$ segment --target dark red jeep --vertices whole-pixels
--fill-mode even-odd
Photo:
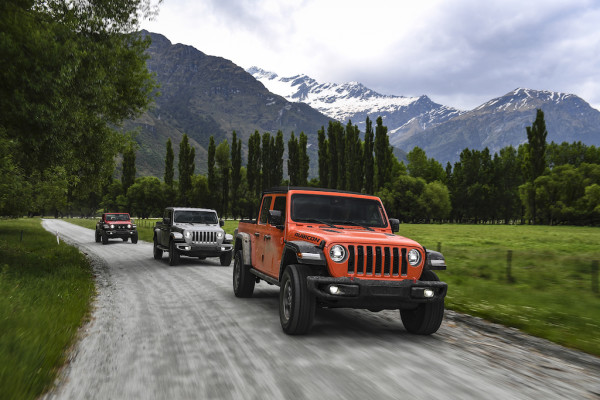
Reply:
[[[104,213],[99,221],[97,222],[95,232],[95,241],[98,242],[102,241],[103,244],[107,244],[109,239],[115,238],[119,238],[126,242],[131,238],[132,243],[137,243],[138,239],[138,234],[136,225],[132,222],[128,213]]]

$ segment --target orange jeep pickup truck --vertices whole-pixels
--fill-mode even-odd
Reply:
[[[433,270],[447,269],[442,253],[428,250],[413,240],[393,234],[399,230],[399,220],[388,218],[380,199],[374,196],[326,189],[302,188],[274,188],[263,193],[257,221],[241,221],[234,235],[233,291],[237,297],[251,297],[256,283],[263,281],[280,287],[279,312],[282,329],[286,334],[307,334],[312,324],[316,307],[368,309],[374,311],[386,309],[399,309],[402,322],[409,332],[426,335],[436,332],[442,323],[447,283],[440,282]]]

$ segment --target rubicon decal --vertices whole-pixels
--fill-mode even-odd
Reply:
[[[296,237],[309,241],[317,243],[319,243],[321,239],[317,237],[308,235],[301,233],[296,232],[295,234],[295,238]]]

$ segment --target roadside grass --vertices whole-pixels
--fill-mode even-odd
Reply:
[[[56,237],[42,228],[39,218],[31,219],[0,219],[0,398],[11,399],[35,399],[51,387],[61,366],[65,363],[66,351],[75,341],[78,329],[89,315],[91,301],[95,293],[94,282],[90,266],[84,255],[75,248],[62,243],[57,244]]]
[[[600,356],[600,296],[592,291],[592,280],[598,278],[592,274],[592,261],[600,259],[600,229],[587,227],[490,225],[424,225],[404,224],[400,226],[400,235],[412,238],[428,248],[436,250],[440,244],[448,266],[447,271],[436,271],[441,279],[449,284],[446,306],[451,309],[480,317],[490,321],[517,328],[527,333]],[[512,252],[509,274],[508,250]]]

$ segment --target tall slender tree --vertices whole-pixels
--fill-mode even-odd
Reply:
[[[231,165],[229,144],[226,139],[218,145],[216,149],[215,158],[218,169],[217,174],[220,185],[219,201],[218,204],[219,215],[223,216],[229,212],[229,189]]]
[[[288,142],[288,168],[289,182],[291,186],[299,186],[299,172],[300,166],[298,141],[295,136],[293,131]]]
[[[237,135],[234,130],[232,135],[231,158],[231,197],[234,201],[231,208],[232,213],[236,216],[242,211],[236,206],[238,202],[235,202],[235,199],[238,199],[240,190],[241,178],[241,162],[242,164],[241,155],[241,139],[237,140]]]
[[[121,178],[123,194],[127,195],[126,194],[129,187],[134,184],[136,172],[135,159],[136,161],[135,148],[131,142],[127,149],[123,154],[122,169],[122,178]]]
[[[547,131],[543,111],[537,108],[536,118],[531,127],[526,127],[528,142],[528,146],[526,156],[526,163],[527,179],[529,183],[529,188],[526,192],[528,196],[528,202],[530,205],[530,218],[535,225],[537,219],[536,194],[536,187],[535,180],[543,174],[547,165],[545,156]]]
[[[261,186],[264,191],[272,186],[270,169],[271,167],[271,134],[268,132],[264,132],[262,136],[261,162],[262,166],[262,184]]]
[[[359,135],[358,125],[353,126],[351,121],[349,120],[346,126],[346,139],[345,162],[344,170],[345,172],[345,184],[344,188],[351,191],[360,192],[363,186],[363,173],[362,146]]]
[[[299,162],[298,181],[298,185],[303,186],[308,186],[308,179],[310,160],[307,151],[308,141],[308,137],[302,131],[299,136],[298,145],[298,156]]]
[[[248,151],[247,174],[247,179],[250,192],[256,195],[260,193],[261,187],[261,137],[259,132],[255,130],[255,133],[248,138]]]
[[[365,192],[369,194],[373,194],[375,190],[375,186],[374,181],[375,180],[374,165],[373,149],[374,145],[374,134],[372,126],[372,122],[367,115],[366,122],[366,127],[364,139],[364,180]]]
[[[283,157],[285,150],[284,139],[282,131],[278,131],[275,138],[271,137],[270,142],[270,148],[271,152],[270,163],[271,166],[269,171],[271,175],[270,182],[270,186],[276,186],[280,185],[283,179]]]
[[[174,154],[172,146],[171,138],[168,138],[166,145],[165,167],[164,178],[164,182],[169,188],[173,188],[174,174]]]
[[[318,154],[319,176],[319,185],[322,187],[328,187],[329,179],[329,163],[328,144],[328,140],[326,139],[325,130],[323,126],[318,132]]]
[[[391,181],[391,179],[393,164],[392,160],[393,154],[392,148],[389,144],[389,138],[387,134],[387,127],[383,125],[382,118],[378,117],[376,121],[374,150],[377,167],[376,191],[383,188],[385,184]]]
[[[215,141],[212,135],[209,139],[209,144],[207,157],[207,161],[208,177],[207,175],[209,194],[209,205],[212,209],[217,207],[218,190],[218,182],[216,174],[215,164],[215,160],[216,148]]]
[[[189,143],[187,134],[184,134],[181,142],[180,142],[178,167],[179,175],[179,195],[180,203],[184,206],[190,206],[190,191],[192,188],[192,179],[195,169],[195,150]]]

